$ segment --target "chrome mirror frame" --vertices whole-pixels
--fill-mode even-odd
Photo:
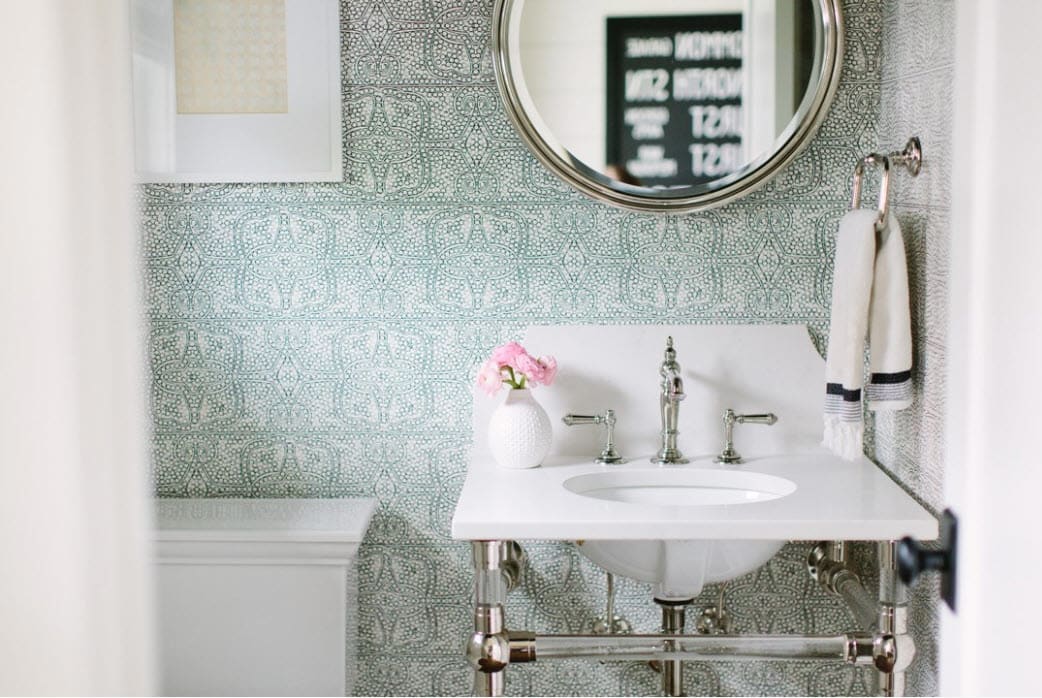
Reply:
[[[658,190],[628,185],[608,178],[575,159],[563,146],[544,137],[526,110],[527,94],[523,94],[513,73],[520,73],[519,55],[511,40],[511,25],[515,11],[520,11],[524,0],[496,0],[493,18],[493,55],[497,84],[507,115],[527,146],[544,166],[575,189],[597,200],[637,211],[686,212],[710,209],[742,197],[762,186],[807,147],[823,121],[835,95],[841,75],[843,47],[843,22],[840,0],[816,0],[824,41],[822,60],[816,74],[817,86],[813,92],[808,91],[788,126],[777,140],[782,145],[726,177],[708,183],[685,188],[680,196],[676,190]]]

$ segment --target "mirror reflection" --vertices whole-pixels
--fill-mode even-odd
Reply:
[[[513,75],[524,110],[541,137],[566,160],[579,162],[606,182],[686,195],[695,187],[712,188],[772,156],[789,139],[816,93],[824,46],[820,7],[815,0],[588,0],[575,3],[557,0],[525,0],[513,22],[521,73]]]

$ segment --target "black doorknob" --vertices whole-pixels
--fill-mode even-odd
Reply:
[[[902,582],[910,585],[925,571],[948,571],[949,557],[948,551],[928,549],[910,537],[905,537],[901,542],[897,550],[897,567],[899,576]]]
[[[940,539],[938,548],[927,548],[917,541],[909,537],[902,539],[897,547],[896,556],[897,573],[902,582],[909,585],[913,584],[922,573],[932,571],[941,572],[941,596],[953,611],[955,607],[955,587],[957,528],[957,519],[951,511],[946,509],[943,513],[940,524]]]

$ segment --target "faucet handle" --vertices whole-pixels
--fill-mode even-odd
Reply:
[[[607,442],[600,455],[594,461],[603,464],[622,464],[624,460],[614,447],[614,430],[617,420],[613,409],[609,409],[602,415],[588,415],[566,414],[562,419],[563,423],[569,426],[589,424],[604,424],[607,428]]]
[[[726,464],[736,464],[742,462],[742,456],[734,449],[733,432],[734,423],[746,423],[772,425],[777,422],[777,417],[774,413],[754,414],[738,414],[729,408],[724,411],[723,419],[725,427],[725,447],[715,461]]]

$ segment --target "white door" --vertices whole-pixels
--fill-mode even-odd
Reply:
[[[988,2],[957,0],[956,84],[953,147],[953,208],[948,400],[946,498],[959,517],[957,615],[943,608],[940,665],[942,695],[997,695],[1038,694],[1042,689],[1036,640],[1042,620],[1038,595],[1042,585],[1039,556],[1042,533],[1042,421],[1039,410],[1042,383],[1042,179],[1038,176],[1042,155],[1042,45],[1042,2],[1023,0]]]
[[[143,695],[153,691],[148,458],[139,262],[131,196],[128,3],[108,0],[0,0],[0,445],[0,695]]]

